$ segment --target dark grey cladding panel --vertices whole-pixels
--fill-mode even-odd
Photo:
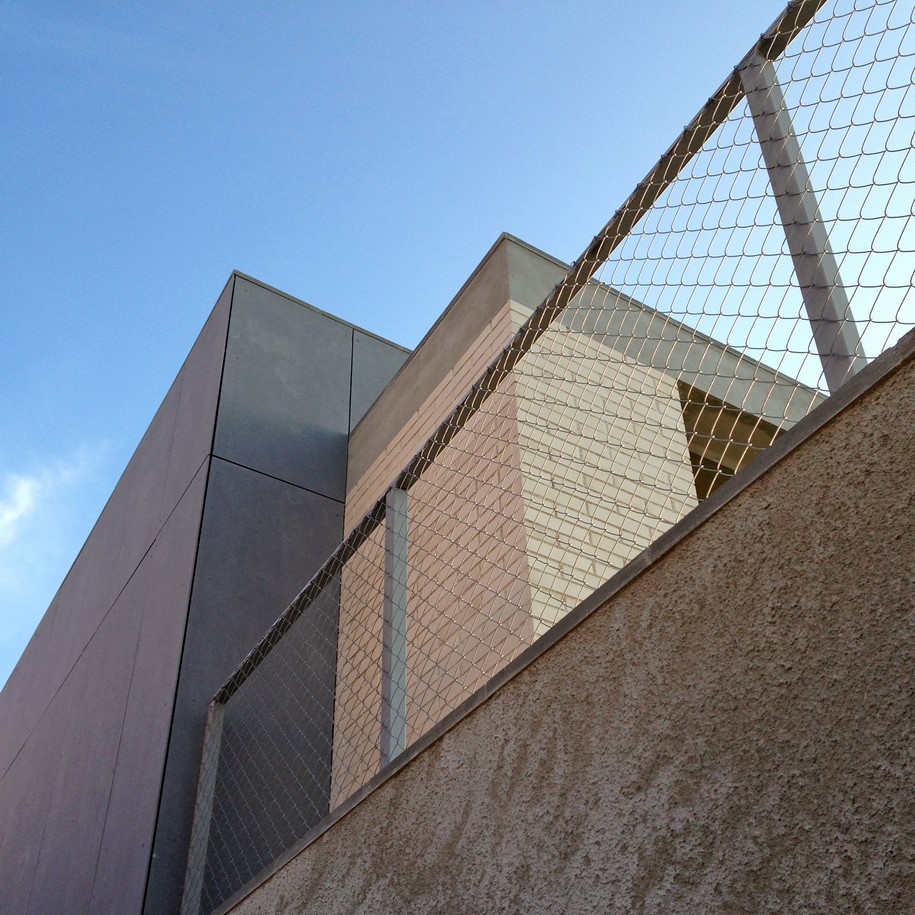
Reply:
[[[104,896],[109,877],[134,890],[144,884],[182,640],[189,585],[201,510],[206,458],[211,445],[231,296],[231,284],[222,296],[184,366],[166,396],[0,698],[3,741],[0,747],[0,823],[24,823],[0,844],[0,887],[32,887],[31,911],[86,911],[97,866],[108,869],[97,889]],[[120,741],[135,655],[142,684],[130,691],[131,709],[124,742]],[[0,896],[0,911],[26,911],[26,901],[18,898],[7,906]],[[144,605],[152,611],[138,647],[137,636]],[[107,810],[108,849],[100,849]],[[201,472],[193,496],[188,488],[196,470]],[[108,862],[107,852],[129,854],[117,862]],[[111,792],[116,757],[118,781]],[[100,909],[125,911],[120,904]],[[32,873],[18,873],[27,864]]]
[[[145,909],[146,913],[177,912],[183,882],[207,703],[214,693],[342,539],[342,505],[335,501],[214,457],[209,482],[183,658],[156,833],[154,854]]]
[[[58,592],[52,605],[29,644],[23,658],[0,697],[0,718],[12,744],[4,738],[2,763],[10,749],[16,751],[64,680],[149,548],[161,525],[165,481],[178,406],[180,379],[173,384]],[[43,682],[35,689],[20,684],[20,680],[34,682],[37,675]]]
[[[352,327],[238,276],[236,279],[214,453],[229,460],[342,501],[345,488],[352,340]]]
[[[353,361],[350,430],[355,426],[410,355],[410,351],[396,345],[356,330],[353,337]]]
[[[49,665],[52,670],[68,670],[74,659],[72,651],[80,651],[146,553],[161,525],[165,481],[179,399],[180,381],[175,381],[148,428],[60,590],[52,640],[53,644]]]
[[[128,464],[93,529],[0,698],[0,718],[3,722],[0,750],[0,774],[4,771],[10,749],[17,752],[22,738],[45,707],[130,576],[134,571],[210,450],[227,329],[233,279],[223,293],[187,359]]]
[[[180,394],[163,501],[164,517],[178,501],[211,450],[223,363],[225,352],[232,295],[235,279],[232,275],[192,348],[180,372]]]
[[[44,822],[36,821],[15,838],[20,844],[39,847],[28,908],[15,910],[36,915],[54,912],[84,912],[88,910],[119,746],[143,607],[151,587],[139,574],[130,581],[85,648],[25,745],[22,755],[30,764],[30,793],[49,796]]]
[[[206,465],[202,466],[158,536],[136,575],[147,591],[115,772],[97,867],[90,909],[92,913],[139,912],[142,906],[154,830],[185,627],[207,472]]]
[[[40,850],[41,840],[51,796],[52,773],[47,760],[58,760],[60,756],[55,734],[46,720],[38,722],[28,740],[8,767],[4,766],[4,773],[0,785],[0,887],[0,913],[26,913]]]
[[[37,719],[53,697],[60,684],[60,678],[51,677],[47,661],[58,600],[56,596],[38,626],[7,682],[0,697],[0,785],[9,766],[18,753]]]

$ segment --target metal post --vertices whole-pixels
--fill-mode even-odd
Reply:
[[[408,493],[393,486],[386,494],[385,533],[385,556],[382,683],[380,760],[382,768],[406,748],[407,605],[408,517]]]
[[[846,380],[867,364],[865,355],[818,205],[775,71],[773,64],[757,51],[747,58],[740,70],[741,81],[759,141],[798,280],[829,390],[833,392]]]
[[[219,762],[225,706],[214,700],[208,707],[202,755],[189,851],[189,855],[180,915],[199,915],[201,908],[201,898],[207,862],[207,852]]]

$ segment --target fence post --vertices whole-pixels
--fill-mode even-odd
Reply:
[[[198,785],[181,910],[181,915],[199,915],[201,908],[201,898],[207,862],[207,852],[217,778],[225,708],[224,704],[214,700],[208,707]]]
[[[831,393],[867,363],[858,332],[840,276],[800,147],[772,62],[757,51],[741,66],[740,75],[745,96],[751,113],[799,284],[828,387]]]
[[[406,748],[406,691],[408,528],[408,493],[394,485],[386,493],[384,597],[380,763],[383,767]]]

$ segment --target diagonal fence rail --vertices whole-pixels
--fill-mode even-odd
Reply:
[[[803,0],[789,4],[535,311],[507,301],[502,317],[512,339],[215,696],[209,710],[183,904],[184,913],[213,912],[599,586],[915,324],[915,150],[915,26],[912,0]]]

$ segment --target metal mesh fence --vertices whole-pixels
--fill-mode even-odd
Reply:
[[[185,892],[185,912],[212,911],[290,847],[599,586],[914,324],[915,34],[912,3],[888,0],[791,3],[534,313],[507,302],[514,338],[223,688],[211,704]]]

